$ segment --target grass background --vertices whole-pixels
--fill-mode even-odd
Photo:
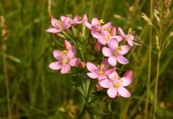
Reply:
[[[6,21],[8,33],[8,37],[5,43],[7,49],[5,53],[1,48],[0,53],[0,119],[5,119],[9,118],[7,102],[7,88],[9,91],[9,100],[12,119],[60,119],[73,118],[76,112],[74,110],[80,111],[77,100],[75,90],[67,79],[58,72],[48,68],[48,64],[53,61],[51,45],[51,38],[50,34],[45,32],[49,25],[48,4],[48,0],[0,0],[0,15],[4,16]],[[104,118],[112,119],[116,118],[123,119],[148,119],[153,118],[154,112],[154,97],[156,94],[154,93],[157,76],[158,73],[158,87],[157,100],[156,117],[159,119],[169,119],[173,118],[173,76],[172,78],[173,70],[173,44],[172,40],[173,26],[172,27],[173,19],[173,3],[171,2],[170,6],[171,7],[166,7],[165,1],[168,2],[171,0],[160,0],[156,1],[150,0],[134,0],[132,1],[122,0],[52,0],[52,8],[51,10],[54,17],[58,18],[62,15],[66,14],[79,15],[87,14],[90,21],[92,17],[97,17],[107,22],[111,20],[116,27],[120,26],[127,32],[128,28],[132,28],[135,32],[138,39],[144,45],[137,47],[135,47],[128,56],[130,63],[129,68],[134,70],[133,82],[129,89],[132,93],[132,97],[128,99],[120,99],[113,105],[114,112],[108,116],[98,116],[95,118],[100,119]],[[140,16],[143,11],[151,20],[155,28],[152,27],[145,22]],[[153,8],[158,9],[159,13],[160,22],[159,25],[153,16],[154,12]],[[159,38],[159,45],[163,49],[159,59],[158,56],[159,51],[157,48],[157,43],[155,39],[157,34]],[[7,66],[8,88],[6,84],[4,68],[5,64]],[[170,13],[167,18],[164,12],[168,8],[169,8]],[[89,117],[86,113],[85,118],[89,119]],[[158,64],[160,64],[159,69],[157,69]],[[65,108],[65,112],[61,110]],[[4,40],[1,36],[1,41]],[[1,46],[4,44],[1,42]]]

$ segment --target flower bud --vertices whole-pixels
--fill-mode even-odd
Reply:
[[[94,45],[94,49],[96,52],[100,51],[101,47],[100,43],[97,41]]]
[[[81,61],[79,64],[79,65],[81,68],[85,68],[86,67],[86,63]]]
[[[96,89],[99,91],[103,90],[103,86],[102,88],[99,84],[100,83],[96,84]]]
[[[68,50],[72,47],[68,40],[64,40],[64,45],[67,50]]]

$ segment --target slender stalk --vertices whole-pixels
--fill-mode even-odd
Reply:
[[[159,73],[160,69],[160,59],[161,53],[159,50],[158,57],[157,67],[156,74],[155,86],[154,99],[154,119],[156,119],[156,114],[157,104],[157,100],[158,86]]]
[[[11,109],[10,100],[10,95],[9,91],[10,93],[9,88],[9,83],[8,78],[7,65],[5,56],[3,56],[3,65],[4,69],[3,67],[5,76],[6,92],[7,100],[8,114],[8,119],[12,119]]]
[[[152,32],[152,26],[150,26],[150,35],[149,48],[148,53],[149,51],[148,55],[149,59],[148,60],[148,70],[147,85],[146,99],[145,108],[145,119],[148,119],[148,108],[149,96],[150,86],[151,72],[151,68],[152,54],[152,38],[153,32],[152,34],[153,30]],[[150,0],[150,20],[152,20],[153,16],[153,0]]]
[[[2,54],[3,60],[3,67],[5,79],[6,91],[7,102],[8,114],[8,119],[12,119],[11,107],[10,100],[10,96],[9,83],[8,76],[7,65],[5,53],[6,53],[6,46],[5,42],[7,39],[8,33],[7,28],[4,17],[2,16],[0,16],[0,20],[1,34],[2,51],[3,55]]]
[[[157,56],[158,60],[157,62],[156,77],[155,82],[154,97],[154,119],[156,119],[156,115],[157,105],[157,101],[158,87],[159,74],[160,70],[160,63],[161,53],[163,49],[160,49],[160,45],[163,43],[161,43],[163,39],[163,26],[164,28],[163,19],[164,21],[163,16],[163,5],[162,0],[159,0],[159,6],[160,20],[160,24],[159,35],[158,33],[159,37],[156,41],[156,45],[158,50],[158,58]]]

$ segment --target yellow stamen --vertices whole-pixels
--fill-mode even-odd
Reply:
[[[103,75],[103,71],[99,71],[98,73],[99,75]]]
[[[118,50],[122,50],[122,49],[121,45],[119,48],[118,46]]]
[[[104,20],[102,19],[101,18],[99,22],[102,24],[104,24]]]
[[[68,59],[63,59],[62,62],[63,66],[64,65],[68,63]]]
[[[113,56],[117,56],[118,54],[115,50],[112,54]]]
[[[115,83],[112,85],[116,88],[117,88],[121,87],[121,83]]]
[[[110,40],[110,34],[107,34],[105,37],[106,42],[107,41]]]
[[[99,69],[104,69],[105,67],[104,63],[103,65],[102,63],[99,67],[101,68]]]
[[[67,50],[63,50],[61,53],[61,56],[63,56],[67,54]]]

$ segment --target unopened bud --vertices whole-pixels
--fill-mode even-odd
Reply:
[[[79,65],[81,68],[85,68],[86,67],[86,63],[81,61]]]
[[[100,84],[96,84],[96,89],[99,91],[103,90],[103,87],[100,86]]]
[[[91,44],[93,43],[93,41],[89,36],[88,41],[88,43]]]
[[[64,45],[67,50],[69,50],[71,47],[71,45],[69,41],[68,40],[64,40]]]
[[[94,45],[94,50],[98,52],[99,50],[100,52],[101,47],[100,43],[97,41]]]

